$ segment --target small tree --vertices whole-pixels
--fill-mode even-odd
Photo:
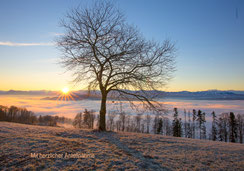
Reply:
[[[188,138],[192,138],[192,129],[191,118],[190,114],[191,114],[189,110],[188,113],[188,117],[187,130],[187,136]]]
[[[163,126],[165,135],[169,136],[172,135],[172,129],[170,121],[167,117],[164,117],[163,120]]]
[[[126,116],[127,116],[125,112],[121,111],[119,114],[119,118],[121,121],[121,131],[125,131],[125,126]]]
[[[230,112],[230,113],[229,117],[230,115],[229,122],[229,134],[230,136],[229,135],[230,142],[236,142],[237,134],[237,125],[234,113],[232,112]]]
[[[18,112],[19,112],[19,108],[15,106],[11,106],[8,110],[8,121],[12,122],[16,121],[16,117]]]
[[[219,116],[218,123],[218,136],[220,141],[224,141],[227,142],[228,140],[228,123],[229,117],[228,113],[223,113]]]
[[[211,133],[212,131],[211,137],[212,135],[212,140],[215,141],[217,140],[217,127],[216,129],[217,124],[216,115],[214,111],[212,113],[212,129]]]
[[[148,113],[146,116],[146,122],[145,120],[146,124],[146,133],[149,133],[150,131],[150,129],[151,117]]]
[[[207,138],[207,134],[206,136],[207,133],[206,130],[206,124],[205,126],[206,121],[205,116],[206,115],[204,111],[202,114],[202,128],[201,126],[202,132],[202,138],[205,139]]]
[[[244,115],[238,114],[237,117],[237,129],[239,141],[241,143],[243,143],[243,139],[244,125]]]
[[[85,126],[89,129],[93,129],[94,125],[95,115],[94,116],[94,111],[90,110],[92,111],[87,111],[89,110],[85,109],[84,113],[83,116],[84,114],[83,122]]]
[[[163,122],[162,118],[160,118],[158,122],[157,134],[160,134],[162,132]]]
[[[73,122],[73,126],[76,128],[82,128],[82,121],[83,123],[82,116],[82,112],[81,112],[77,113],[77,114]],[[40,118],[39,117],[39,119],[40,119]]]
[[[101,94],[100,118],[99,123],[99,129],[105,132],[106,128],[105,116],[106,114],[106,103],[109,92],[117,92],[117,98],[129,100],[132,104],[135,99],[141,101],[146,109],[162,112],[162,106],[154,101],[154,95],[144,90],[156,90],[163,87],[171,77],[171,74],[174,69],[174,55],[175,49],[173,44],[167,40],[162,44],[152,41],[147,41],[134,26],[128,25],[125,21],[124,15],[109,2],[97,1],[93,6],[85,8],[77,8],[70,11],[67,15],[67,20],[62,20],[62,25],[66,31],[64,35],[61,35],[56,43],[63,53],[62,63],[64,67],[74,72],[74,82],[78,83],[81,81],[86,82],[89,90],[94,89],[99,89]]]
[[[173,136],[177,137],[181,137],[182,135],[182,125],[181,118],[178,118],[178,112],[177,108],[174,108],[174,113],[173,117],[174,117],[172,124],[173,130]]]
[[[136,130],[134,131],[138,132],[141,132],[141,127],[142,115],[143,114],[139,113],[135,116]]]
[[[200,110],[198,110],[197,117],[198,124],[199,132],[200,139],[206,139],[206,130],[205,121],[206,123],[205,117],[205,113]]]
[[[107,122],[107,128],[111,131],[115,130],[114,129],[114,124],[115,112],[109,112],[107,116],[108,117]]]
[[[196,130],[195,122],[196,120],[196,111],[197,110],[193,109],[193,116],[192,114],[193,119],[191,120],[193,120],[192,127],[192,132],[193,138],[195,138]]]
[[[189,136],[187,134],[187,126],[188,124],[186,120],[186,117],[187,113],[185,108],[184,111],[184,137],[185,137]]]
[[[153,128],[154,134],[157,134],[158,125],[159,119],[159,115],[155,115],[154,119]]]
[[[132,130],[132,124],[131,117],[132,116],[128,115],[126,121],[126,130],[127,132],[131,132]]]
[[[8,107],[0,105],[0,121],[7,121],[8,120],[7,115],[8,111]]]

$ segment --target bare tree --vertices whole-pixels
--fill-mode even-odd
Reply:
[[[135,133],[136,132],[141,132],[141,128],[142,114],[140,113],[138,113],[134,118],[136,125]]]
[[[126,129],[127,132],[131,132],[132,130],[132,122],[134,121],[131,121],[131,117],[129,114],[126,119],[126,126],[127,124]]]
[[[114,129],[114,121],[115,115],[116,117],[115,111],[110,112],[112,111],[110,111],[107,116],[108,117],[107,122],[107,126],[106,124],[108,130],[109,129],[111,131],[115,130]]]
[[[125,126],[126,116],[127,116],[125,112],[123,112],[123,111],[119,113],[119,118],[121,121],[121,131],[125,131]]]
[[[92,6],[84,8],[79,7],[70,11],[67,15],[67,18],[61,22],[66,32],[57,39],[57,44],[63,54],[61,62],[66,69],[73,71],[74,83],[86,82],[89,90],[95,89],[99,89],[101,93],[101,99],[99,129],[106,130],[105,118],[106,112],[106,103],[108,95],[116,96],[120,99],[125,99],[132,102],[136,99],[142,102],[143,106],[151,110],[163,111],[159,103],[154,102],[154,95],[144,90],[155,90],[164,86],[171,77],[174,69],[174,59],[175,49],[173,44],[168,39],[161,44],[153,41],[145,40],[136,27],[126,24],[124,15],[110,2],[96,1]]]
[[[8,109],[8,107],[0,105],[0,121],[4,121],[8,120],[7,115],[8,111],[7,113]]]
[[[121,131],[121,127],[122,123],[121,125],[121,120],[117,119],[116,122],[116,128],[117,132],[120,131]]]
[[[158,125],[159,119],[159,115],[155,115],[153,123],[153,130],[154,134],[157,134]]]
[[[212,138],[210,138],[214,141],[218,140],[217,139],[217,121],[215,112],[213,110],[212,115],[213,120],[212,123],[212,127],[211,134]]]
[[[163,119],[163,123],[165,131],[165,135],[167,136],[171,136],[172,134],[172,129],[170,121],[167,117],[164,117]]]
[[[187,113],[185,108],[184,111],[184,136],[187,137],[188,136],[187,133],[187,124],[188,124],[186,120],[186,117]]]
[[[197,113],[195,109],[193,109],[192,118],[193,121],[192,126],[192,133],[193,137],[192,135],[193,139],[195,139],[196,133],[196,127],[195,122],[197,118],[197,114],[195,113]]]
[[[73,125],[74,127],[78,128],[82,128],[82,120],[83,122],[82,117],[82,112],[81,112],[77,113],[77,114],[74,120]],[[40,116],[39,120],[41,118]]]
[[[218,135],[219,141],[223,141],[227,142],[228,140],[228,135],[229,137],[228,130],[228,124],[229,114],[227,113],[221,113],[223,114],[219,115],[217,126],[218,126]]]
[[[239,141],[239,143],[243,143],[244,129],[244,115],[238,114],[237,117],[237,129]]]
[[[93,110],[89,111],[86,109],[85,110],[83,113],[83,122],[84,126],[85,126],[89,129],[93,129],[94,125],[95,115]]]
[[[147,129],[146,133],[149,133],[150,131],[150,129],[151,117],[148,113],[146,116],[145,123],[146,121],[146,129],[147,127],[146,131]]]

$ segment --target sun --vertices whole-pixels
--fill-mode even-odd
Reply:
[[[69,92],[69,88],[65,87],[62,89],[62,91],[64,94],[68,94]]]
[[[57,95],[57,100],[63,100],[65,101],[68,100],[66,101],[73,100],[75,101],[75,99],[74,97],[78,97],[76,94],[71,91],[68,87],[64,87],[62,90],[57,93],[58,97]]]

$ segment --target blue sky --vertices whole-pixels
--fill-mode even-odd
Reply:
[[[165,90],[170,91],[175,91],[188,90],[192,91],[214,89],[227,90],[231,89],[238,90],[244,90],[244,11],[244,1],[240,0],[186,0],[182,1],[178,0],[116,0],[115,3],[124,13],[129,23],[137,26],[146,38],[162,42],[166,37],[175,42],[178,49],[176,63],[177,61],[177,70],[174,74],[174,79],[170,82]],[[0,86],[0,90],[18,89],[19,90],[38,90],[42,89],[53,90],[58,90],[66,86],[76,89],[83,88],[82,84],[74,86],[70,83],[71,79],[70,73],[64,73],[65,69],[61,68],[57,63],[61,54],[53,44],[55,37],[64,31],[59,26],[59,21],[64,17],[66,12],[78,5],[82,5],[93,2],[82,0],[31,0],[0,0],[0,78],[1,82]]]

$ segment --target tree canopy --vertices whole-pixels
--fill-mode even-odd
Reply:
[[[72,70],[74,75],[74,82],[86,82],[89,90],[95,89],[99,89],[102,94],[100,116],[100,129],[105,131],[105,124],[106,104],[107,96],[110,92],[118,98],[127,100],[134,99],[141,101],[148,109],[160,109],[154,105],[157,103],[152,103],[153,97],[149,90],[156,90],[162,88],[170,78],[171,74],[174,70],[174,65],[175,47],[169,40],[165,40],[162,44],[154,41],[149,41],[144,38],[137,28],[126,23],[124,15],[111,3],[106,1],[96,1],[91,7],[79,7],[70,11],[62,22],[62,25],[65,30],[65,34],[60,36],[57,41],[58,47],[63,51],[62,63],[68,70]]]

